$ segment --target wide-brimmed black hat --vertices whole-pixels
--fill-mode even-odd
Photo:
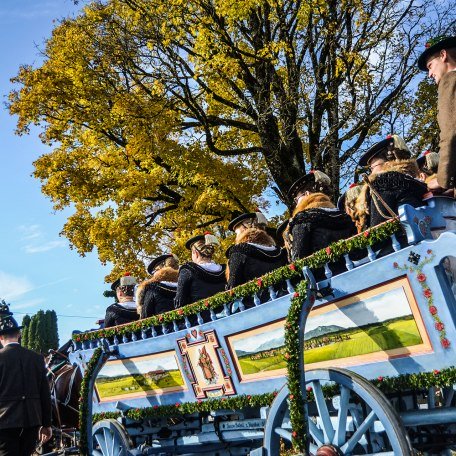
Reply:
[[[228,228],[230,231],[234,231],[235,227],[245,220],[254,219],[258,223],[267,225],[267,220],[265,216],[258,210],[257,212],[253,212],[241,214],[236,217],[229,222]]]
[[[255,212],[250,212],[252,213],[245,213],[238,216],[231,220],[228,226],[228,228],[230,231],[234,231],[235,226],[242,222],[242,221],[255,218],[256,214]]]
[[[386,138],[376,143],[366,152],[359,158],[358,167],[362,168],[367,166],[372,159],[381,154],[385,154],[385,159],[389,161],[393,160],[410,158],[411,153],[403,138],[395,134],[386,136]]]
[[[219,242],[216,236],[209,232],[203,233],[205,234],[195,236],[187,240],[185,246],[188,250],[191,250],[192,245],[196,243],[197,242],[202,241],[206,244],[219,244]]]
[[[421,156],[416,159],[417,164],[420,170],[425,172],[429,172],[436,173],[438,168],[439,159],[439,155],[437,153],[429,151],[425,151]]]
[[[431,39],[425,44],[425,50],[419,57],[417,61],[418,66],[420,70],[424,71],[428,71],[427,64],[430,57],[443,49],[450,49],[456,47],[456,37],[442,36],[438,36]]]
[[[152,274],[157,267],[162,263],[168,259],[174,257],[174,255],[172,254],[163,254],[152,260],[147,267],[148,274]]]
[[[366,167],[370,161],[378,155],[382,153],[386,153],[388,151],[388,147],[394,147],[394,139],[392,136],[388,136],[388,137],[376,143],[361,156],[358,163],[358,167]]]
[[[283,236],[284,231],[286,230],[289,224],[289,219],[286,219],[277,226],[275,234],[276,244],[276,245],[280,247],[284,247],[285,243]]]
[[[3,301],[1,301],[0,306],[0,336],[8,333],[15,332],[23,328],[23,326],[19,326],[13,316],[13,313],[9,310],[9,306]]]
[[[299,193],[304,191],[317,192],[326,192],[330,189],[331,183],[330,178],[326,174],[321,171],[315,170],[311,170],[309,173],[301,177],[294,182],[288,190],[287,195],[289,199],[294,199]]]
[[[118,279],[111,284],[111,288],[114,292],[118,287],[123,286],[133,286],[137,284],[136,278],[132,276],[129,272],[126,272],[123,276]]]

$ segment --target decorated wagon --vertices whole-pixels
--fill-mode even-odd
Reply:
[[[80,447],[83,454],[98,455],[277,455],[293,446],[295,452],[316,455],[413,455],[417,450],[430,454],[449,454],[456,439],[456,411],[454,395],[456,380],[456,304],[451,269],[456,266],[456,202],[447,198],[431,198],[425,207],[414,209],[407,205],[400,207],[400,220],[394,219],[352,238],[335,243],[323,250],[235,289],[177,310],[126,325],[75,335],[70,360],[83,371],[80,411]],[[347,271],[332,278],[331,263],[341,257],[345,258]],[[319,267],[325,268],[326,280],[316,283],[311,271]],[[406,230],[409,246],[402,249],[394,234]],[[377,246],[389,244],[393,253],[377,258]],[[349,255],[365,250],[365,259],[354,261]],[[264,290],[269,290],[269,301],[261,302]],[[245,308],[246,299],[254,300],[254,307]],[[203,321],[202,315],[210,314],[210,321]]]

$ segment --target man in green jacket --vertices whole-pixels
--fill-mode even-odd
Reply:
[[[429,77],[433,77],[438,87],[438,113],[437,117],[440,130],[439,154],[440,158],[438,167],[437,178],[428,182],[428,189],[436,193],[449,191],[448,193],[454,194],[456,185],[456,67],[456,37],[440,36],[426,43],[426,49],[418,59],[418,65],[421,70],[428,72]]]

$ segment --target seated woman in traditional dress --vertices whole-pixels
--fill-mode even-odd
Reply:
[[[111,285],[111,289],[116,292],[117,302],[109,306],[106,310],[104,322],[104,327],[106,328],[132,322],[138,320],[139,316],[137,312],[136,302],[134,300],[134,294],[136,282],[136,279],[127,272],[124,276],[117,280]]]
[[[286,250],[276,246],[274,240],[265,230],[267,221],[263,214],[259,212],[254,212],[241,215],[230,222],[229,229],[236,233],[235,245],[231,246],[226,253],[228,260],[228,288],[230,289],[259,277],[279,267],[284,266],[287,262],[287,254]],[[246,308],[251,304],[248,302]]]
[[[403,204],[409,204],[416,208],[423,205],[422,199],[427,190],[426,184],[418,180],[419,172],[416,160],[410,158],[411,154],[403,139],[396,135],[392,135],[374,145],[362,156],[359,162],[360,166],[370,166],[372,173],[369,177],[369,184],[365,184],[357,200],[356,207],[362,230],[375,226],[389,219],[398,214],[398,207]],[[374,169],[377,161],[384,161],[379,169]]]
[[[153,276],[139,285],[137,291],[137,308],[141,319],[173,310],[174,306],[174,301],[176,296],[179,264],[176,256],[171,254],[166,254],[154,259],[149,265],[147,269],[149,273]]]
[[[219,292],[225,290],[226,283],[225,272],[225,265],[221,265],[216,263],[212,260],[216,247],[219,243],[218,239],[213,235],[209,233],[193,237],[186,242],[186,248],[191,250],[192,261],[186,263],[180,267],[179,271],[177,291],[175,302],[175,308],[179,308],[191,303],[210,297]]]
[[[290,188],[287,196],[296,203],[288,228],[288,236],[291,242],[291,256],[293,261],[310,255],[336,241],[348,238],[357,233],[355,225],[349,216],[335,207],[328,195],[332,194],[330,178],[324,173],[320,171],[313,171],[297,180]],[[331,265],[331,271],[335,274],[345,271],[345,260],[342,258]],[[313,273],[318,281],[325,278],[323,269],[319,269]]]

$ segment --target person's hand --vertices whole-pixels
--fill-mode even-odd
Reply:
[[[445,191],[445,189],[441,187],[438,183],[436,178],[430,180],[427,184],[428,189],[434,193],[440,193],[444,191]]]
[[[52,436],[52,428],[50,427],[41,427],[39,431],[39,441],[41,445],[47,442]]]

